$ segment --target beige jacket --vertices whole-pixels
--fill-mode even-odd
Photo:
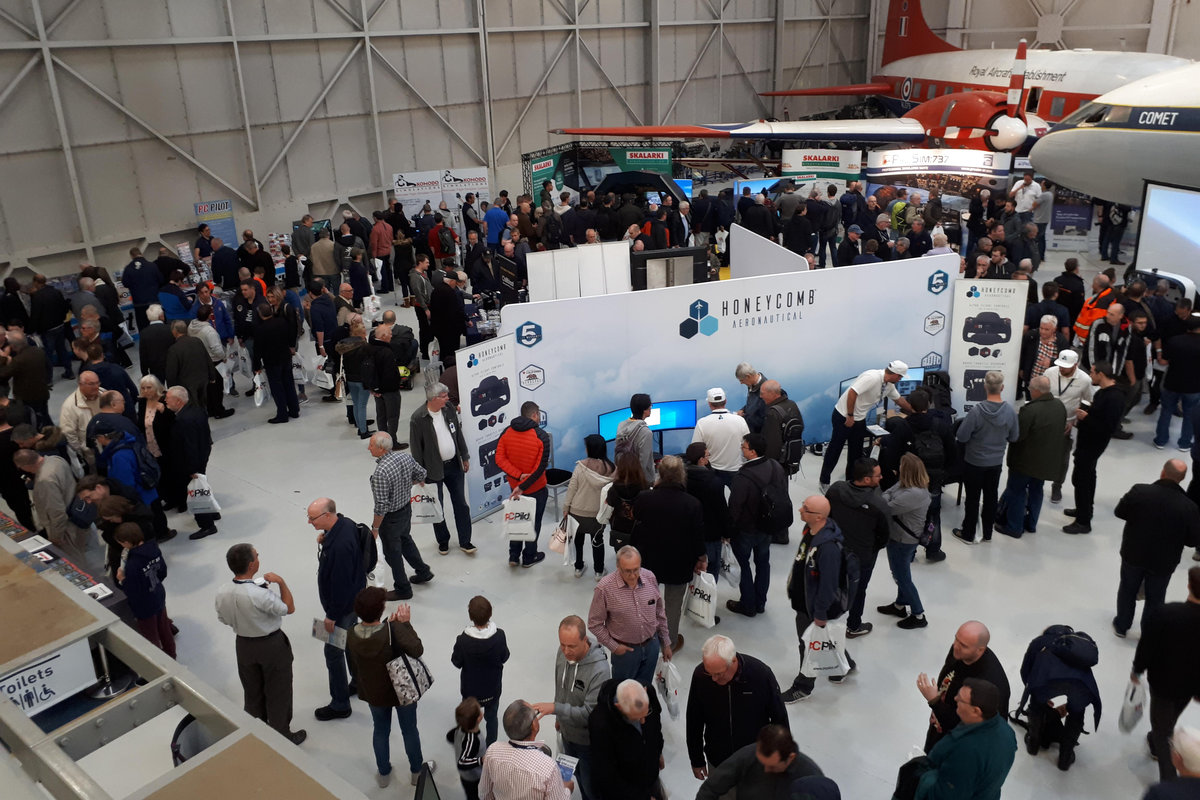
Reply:
[[[88,423],[98,411],[99,393],[95,400],[89,401],[85,400],[77,387],[63,402],[60,413],[59,426],[66,437],[70,445],[76,452],[83,453],[86,447],[86,428]],[[100,395],[106,390],[102,387],[99,391]]]
[[[69,559],[81,558],[87,548],[89,529],[82,529],[69,522],[67,510],[75,495],[76,480],[69,464],[58,455],[47,455],[35,479],[32,499],[39,523],[45,529],[47,539],[67,551]]]

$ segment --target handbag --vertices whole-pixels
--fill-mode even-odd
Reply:
[[[905,532],[916,539],[918,544],[922,547],[928,547],[932,542],[937,529],[931,517],[927,516],[924,525],[919,531],[914,533],[898,516],[892,514],[892,520]],[[1001,518],[998,513],[997,519]]]
[[[400,705],[405,706],[415,704],[429,688],[433,682],[432,674],[422,659],[402,653],[386,664],[387,670]],[[391,621],[385,623],[388,630],[390,648],[394,650],[391,631]]]
[[[337,377],[333,389],[333,396],[338,400],[344,399],[346,395],[346,382],[344,374],[344,363],[339,365]]]
[[[552,533],[549,545],[549,550],[556,553],[565,554],[569,535],[568,529],[570,524],[568,516],[565,516]]]

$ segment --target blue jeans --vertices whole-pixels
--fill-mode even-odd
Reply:
[[[350,394],[354,419],[357,430],[360,435],[368,432],[367,417],[367,401],[371,394],[361,382],[346,380],[346,386]]]
[[[732,542],[734,552],[741,570],[739,604],[748,612],[761,613],[765,608],[770,580],[770,566],[769,559],[772,536],[768,533],[754,532],[741,532]],[[754,568],[752,573],[750,561],[752,555],[754,560]]]
[[[632,648],[629,652],[622,655],[611,653],[611,677],[618,681],[633,678],[646,687],[650,687],[653,681],[654,673],[661,650],[661,645],[656,635],[644,643]]]
[[[331,700],[329,706],[335,710],[342,711],[350,709],[350,699],[347,672],[348,668],[353,679],[353,666],[346,651],[326,643],[324,647],[324,653],[328,674],[328,683]],[[337,627],[348,631],[356,622],[358,618],[353,611],[345,616],[334,621]]]
[[[577,744],[563,739],[564,752],[568,755],[578,759],[575,771],[575,783],[579,788],[583,800],[589,800],[596,797],[592,783],[592,768],[590,754],[590,745]]]
[[[408,592],[411,587],[403,562],[407,561],[416,576],[422,577],[431,574],[431,570],[423,560],[411,534],[411,505],[406,504],[401,508],[384,515],[379,528],[379,541],[384,559],[392,571],[395,591],[403,594]]]
[[[878,551],[859,549],[851,547],[849,549],[855,552],[858,556],[860,564],[860,573],[858,587],[852,600],[847,619],[848,630],[854,631],[862,627],[862,617],[865,607],[865,596],[877,559]]]
[[[886,552],[892,575],[897,584],[897,597],[895,604],[899,606],[908,606],[912,615],[924,614],[924,610],[917,590],[912,580],[911,571],[911,564],[918,546],[916,543],[906,544],[895,541],[889,541],[886,547]]]
[[[535,499],[535,539],[522,542],[509,542],[509,561],[516,561],[519,557],[523,564],[530,564],[537,553],[537,540],[540,535],[540,530],[543,516],[548,499],[548,489],[544,487],[536,492],[528,493],[523,495]]]
[[[423,759],[417,721],[417,703],[406,706],[396,706],[395,710],[402,736],[410,773],[419,773],[422,767]],[[390,753],[391,707],[372,706],[370,708],[373,721],[373,746],[378,772],[383,776],[391,773]]]
[[[1181,402],[1183,413],[1180,436],[1178,440],[1178,446],[1182,449],[1190,449],[1193,438],[1193,426],[1191,414],[1192,410],[1200,401],[1200,393],[1182,393],[1171,390],[1163,386],[1161,390],[1161,403],[1154,441],[1154,445],[1165,446],[1169,443],[1171,422],[1176,405]]]
[[[1000,505],[1005,511],[1003,525],[1009,531],[1019,535],[1023,532],[1035,533],[1043,500],[1043,491],[1044,481],[1021,473],[1010,468],[1005,490],[1000,500]]]
[[[1117,595],[1117,613],[1113,620],[1113,627],[1125,633],[1132,626],[1135,613],[1138,590],[1144,587],[1145,599],[1142,616],[1142,623],[1164,604],[1168,586],[1172,573],[1157,574],[1123,560],[1120,569],[1120,580]]]
[[[438,488],[438,497],[445,513],[446,508],[443,489],[449,492],[460,546],[465,547],[471,546],[472,531],[470,509],[465,496],[465,474],[458,459],[455,458],[443,463],[443,480],[435,482]],[[445,521],[434,525],[435,538],[440,548],[448,547],[450,537],[447,525]]]

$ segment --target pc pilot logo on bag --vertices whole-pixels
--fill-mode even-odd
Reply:
[[[689,305],[689,317],[679,325],[679,335],[686,339],[691,339],[699,333],[711,337],[718,329],[719,322],[715,316],[709,314],[709,303],[698,298]]]
[[[533,517],[529,512],[523,511],[507,511],[504,516],[505,522],[532,522]]]

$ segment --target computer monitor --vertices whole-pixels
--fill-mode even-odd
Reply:
[[[924,368],[920,367],[910,367],[905,377],[896,384],[896,388],[901,397],[905,397],[915,389],[923,384],[924,378]]]
[[[695,427],[697,419],[696,400],[691,400],[654,402],[651,409],[650,416],[646,419],[647,425],[652,431],[662,431],[680,429],[690,429]],[[614,440],[617,435],[617,429],[620,423],[632,415],[627,407],[598,415],[598,432],[607,440]]]

